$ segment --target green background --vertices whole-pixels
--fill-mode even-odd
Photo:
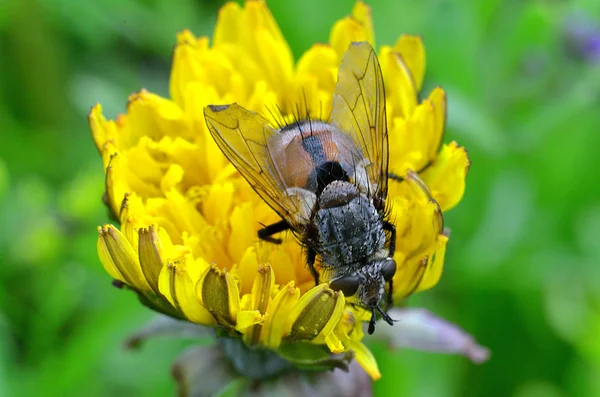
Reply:
[[[600,154],[600,64],[583,61],[566,39],[566,19],[590,17],[600,24],[600,3],[596,0],[562,1],[453,1],[372,0],[377,44],[393,44],[400,33],[422,34],[427,52],[427,72],[424,95],[439,84],[448,92],[449,110],[446,140],[456,140],[468,148],[472,161],[465,197],[458,207],[445,216],[452,233],[443,277],[437,288],[409,299],[410,306],[423,306],[461,325],[492,350],[491,361],[476,366],[464,358],[409,351],[390,352],[382,345],[373,345],[384,378],[375,384],[376,395],[431,396],[600,396]],[[90,1],[50,0],[1,0],[0,11],[0,396],[42,396],[173,395],[175,387],[169,375],[170,364],[187,342],[165,339],[151,341],[138,352],[124,351],[121,340],[152,316],[131,294],[112,287],[96,256],[96,226],[108,220],[100,199],[104,184],[101,165],[85,119],[91,104],[101,102],[108,118],[124,111],[128,94],[143,87],[167,96],[170,61],[176,32],[188,27],[197,35],[212,33],[219,3],[187,0]],[[288,1],[269,4],[297,58],[314,42],[326,42],[332,23],[351,11],[353,1]]]

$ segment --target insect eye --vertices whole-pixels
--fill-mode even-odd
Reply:
[[[384,262],[381,268],[381,273],[385,281],[388,282],[392,279],[395,274],[396,270],[396,263],[394,259],[390,258],[389,258],[384,261]]]
[[[334,279],[330,283],[330,288],[336,291],[341,291],[346,297],[354,295],[357,291],[359,286],[359,280],[358,276],[350,275],[352,276],[347,276]]]

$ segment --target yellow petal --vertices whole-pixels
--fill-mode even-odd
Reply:
[[[299,289],[294,287],[294,281],[290,281],[287,285],[283,287],[269,303],[267,307],[262,329],[261,334],[261,340],[265,345],[275,349],[280,345],[283,337],[284,327],[293,308],[299,299],[300,293]]]
[[[341,341],[333,331],[331,331],[325,336],[324,340],[326,344],[332,353],[337,354],[341,353],[345,351],[345,348]]]
[[[109,164],[106,168],[106,178],[105,180],[107,200],[111,210],[115,216],[119,217],[122,203],[130,189],[126,176],[124,174],[124,170],[122,166],[122,156],[120,156],[115,152],[110,158]]]
[[[401,54],[402,58],[410,71],[416,90],[420,92],[425,74],[425,68],[426,62],[425,51],[422,40],[420,36],[402,35],[398,40],[394,46],[394,50]]]
[[[400,117],[407,119],[411,117],[417,105],[417,92],[409,70],[399,53],[394,51],[389,46],[383,46],[380,51],[379,59],[385,84],[387,102],[391,103],[395,113],[387,116],[391,118]]]
[[[215,323],[215,319],[207,309],[200,302],[195,292],[197,279],[194,279],[193,274],[198,272],[199,268],[209,268],[208,264],[202,260],[194,262],[188,254],[176,261],[171,262],[164,266],[159,276],[159,289],[162,295],[180,312],[184,314],[187,319],[193,322],[210,325]],[[192,272],[188,271],[188,267],[194,269]]]
[[[293,66],[293,59],[291,51],[270,11],[263,0],[252,0],[246,2],[243,11],[237,4],[228,3],[220,9],[214,33],[214,47],[224,49],[230,58],[241,65],[255,64],[257,69],[248,73],[248,69],[239,68],[246,77],[250,74],[257,78],[253,79],[256,83],[262,79],[254,74],[258,72],[271,86],[283,95],[291,77]]]
[[[415,291],[417,292],[429,289],[437,284],[442,274],[448,237],[444,235],[439,235],[436,249],[432,255],[428,258],[428,262],[422,278]]]
[[[189,127],[181,108],[171,101],[149,92],[145,90],[141,90],[140,92],[133,94],[129,97],[128,108],[129,136],[133,142],[137,142],[144,136],[156,141],[167,135],[191,138],[194,132]]]
[[[169,90],[172,100],[185,110],[187,91],[191,82],[203,80],[205,73],[200,62],[200,54],[208,50],[208,39],[204,37],[197,39],[189,30],[185,30],[177,35],[177,43],[174,51],[172,68],[171,72]]]
[[[326,119],[331,111],[332,93],[334,90],[337,79],[337,71],[339,64],[338,55],[330,45],[316,44],[302,55],[298,62],[295,80],[296,84],[294,97],[301,100],[306,108],[308,114],[321,119]],[[276,124],[271,121],[272,125]]]
[[[340,61],[348,48],[351,42],[360,42],[367,41],[374,47],[373,37],[373,33],[370,16],[370,8],[359,1],[355,7],[356,15],[348,16],[336,22],[332,28],[329,38],[329,42],[337,54]]]
[[[373,30],[371,7],[359,0],[355,4],[350,15],[363,25],[366,31],[367,37],[367,41],[372,45],[370,46],[375,47],[374,28]]]
[[[422,178],[430,189],[432,195],[439,204],[444,212],[454,207],[462,198],[465,188],[465,181],[470,165],[470,161],[465,148],[460,146],[456,142],[452,142],[444,146],[434,164],[422,173]]]
[[[431,142],[430,145],[429,160],[432,161],[436,158],[441,146],[445,130],[447,109],[447,102],[446,93],[440,87],[436,87],[431,93],[428,98],[428,101],[432,104],[434,113],[433,134],[430,138]]]
[[[411,172],[401,184],[396,183],[392,186],[395,191],[392,201],[392,216],[396,221],[397,238],[396,247],[397,251],[401,252],[409,259],[415,257],[421,258],[432,251],[439,234],[443,232],[443,217],[439,206],[433,198],[428,188],[415,172]]]
[[[355,354],[355,359],[359,364],[367,373],[373,380],[377,380],[381,378],[381,374],[378,368],[377,362],[375,358],[368,348],[364,344],[360,342],[352,341],[347,342],[347,347],[352,350]]]
[[[213,225],[217,225],[220,223],[227,223],[227,217],[231,212],[233,199],[234,189],[233,185],[230,182],[225,184],[213,184],[205,198],[202,202],[203,214],[205,214],[207,222]]]
[[[302,55],[298,61],[297,68],[297,76],[309,76],[317,80],[319,87],[332,93],[335,87],[337,79],[337,69],[339,65],[338,57],[335,51],[330,45],[322,44],[314,44],[311,48]]]
[[[104,226],[98,228],[99,237],[98,242],[98,252],[100,259],[108,273],[113,277],[120,280],[137,289],[143,291],[150,291],[151,289],[143,274],[137,254],[123,234],[112,225],[105,224]]]
[[[427,100],[416,107],[410,118],[404,119],[399,117],[395,119],[390,134],[390,170],[398,175],[404,176],[410,170],[422,170],[433,158],[427,157],[433,148],[434,154],[437,150],[438,146],[437,142],[432,142],[431,138],[434,134],[434,125],[435,121],[433,105]]]
[[[267,313],[267,308],[269,304],[271,296],[271,292],[274,285],[274,275],[273,270],[269,264],[258,266],[257,274],[254,278],[254,281],[251,292],[251,297],[250,310],[257,311],[261,317]],[[249,345],[253,345],[259,342],[262,326],[258,324],[244,335],[244,341]],[[238,324],[239,322],[239,314],[238,316]]]
[[[95,104],[91,109],[88,116],[88,120],[92,131],[92,136],[99,151],[102,151],[107,141],[114,139],[116,132],[116,126],[114,121],[107,121],[102,113],[102,106],[99,104]]]
[[[396,303],[401,303],[405,298],[414,293],[415,293],[423,278],[424,273],[427,267],[427,257],[422,258],[417,257],[408,258],[400,252],[393,256],[397,264],[397,270],[393,280],[393,301]]]
[[[244,27],[242,19],[243,15],[243,12],[239,4],[232,2],[228,2],[219,9],[217,21],[213,35],[213,41],[215,46],[230,44],[235,44],[239,38],[240,30]]]
[[[255,220],[252,205],[249,203],[245,203],[235,208],[230,218],[231,230],[231,235],[228,246],[228,251],[232,257],[234,263],[239,263],[244,255],[247,248],[253,245],[256,240],[257,242],[256,226],[257,224]],[[255,267],[252,271],[256,269]]]
[[[263,321],[263,317],[258,310],[241,310],[237,312],[236,323],[235,329],[240,332],[244,333],[244,339],[246,339],[246,335],[252,335],[252,331],[255,327],[259,326],[258,324]],[[248,329],[253,326],[255,326],[251,329]]]

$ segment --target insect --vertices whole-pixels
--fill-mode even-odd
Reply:
[[[389,302],[393,291],[392,279],[397,269],[394,258],[396,235],[395,227],[387,218],[386,204],[388,175],[388,139],[386,121],[385,94],[382,74],[376,54],[368,42],[351,43],[342,60],[338,74],[338,80],[333,96],[330,122],[307,118],[279,128],[271,128],[267,119],[234,103],[229,105],[210,105],[204,109],[205,119],[211,134],[222,151],[263,200],[277,212],[282,220],[258,230],[259,239],[277,243],[281,242],[274,235],[290,228],[306,249],[306,262],[317,284],[320,276],[314,264],[318,256],[321,269],[331,272],[330,288],[344,292],[345,296],[357,295],[356,304],[372,312],[368,333],[374,333],[377,311],[388,324],[393,325],[393,320],[381,307],[381,300],[386,293],[385,286],[389,283],[387,294]]]

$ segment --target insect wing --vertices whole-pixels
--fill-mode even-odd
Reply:
[[[388,163],[389,156],[388,139],[386,120],[385,94],[383,78],[377,56],[368,42],[352,42],[344,55],[338,73],[338,80],[334,93],[332,105],[332,123],[338,128],[350,136],[362,151],[368,164],[365,164],[369,195],[384,201],[387,195]]]
[[[208,106],[204,109],[205,119],[210,132],[215,141],[224,154],[240,173],[250,184],[260,197],[296,230],[308,221],[315,199],[313,194],[305,190],[296,188],[288,189],[279,171],[275,165],[269,146],[272,136],[278,132],[267,125],[268,121],[257,113],[249,111],[235,103],[230,105]]]

